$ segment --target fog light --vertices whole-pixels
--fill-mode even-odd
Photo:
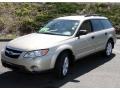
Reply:
[[[38,71],[38,67],[36,66],[31,66],[32,71]]]

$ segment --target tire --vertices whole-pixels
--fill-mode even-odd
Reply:
[[[112,51],[113,47],[112,42],[113,41],[109,40],[106,45],[106,47],[104,51],[104,55],[107,57],[110,57],[112,55]]]
[[[67,77],[67,75],[69,71],[69,63],[70,65],[69,61],[70,63],[69,59],[70,61],[69,56],[67,52],[64,52],[60,54],[57,59],[55,66],[55,76],[58,78],[64,78],[66,75]]]

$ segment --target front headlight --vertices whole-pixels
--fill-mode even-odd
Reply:
[[[30,58],[43,56],[47,54],[49,50],[47,49],[40,49],[42,50],[37,50],[26,52],[24,56],[26,58]]]

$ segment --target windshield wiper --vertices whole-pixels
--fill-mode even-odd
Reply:
[[[46,34],[55,35],[66,36],[71,36],[69,35],[63,35],[59,33],[55,33],[49,32],[39,32],[37,33]]]
[[[38,33],[45,34],[57,35],[57,34],[49,32],[40,32]]]

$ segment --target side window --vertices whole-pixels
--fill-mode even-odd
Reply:
[[[93,29],[93,31],[99,31],[103,29],[104,29],[104,28],[100,20],[98,19],[92,19],[91,21]]]
[[[112,28],[112,24],[106,19],[102,19],[104,20],[100,20],[104,27],[104,29]]]
[[[91,23],[88,19],[87,21],[84,21],[81,26],[79,30],[88,30],[88,32],[91,32],[92,28],[91,27]]]

